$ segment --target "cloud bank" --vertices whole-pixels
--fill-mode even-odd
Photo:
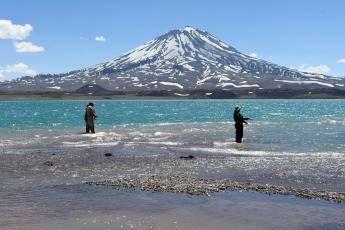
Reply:
[[[4,79],[4,75],[2,74],[3,70],[1,66],[0,68],[0,81],[1,83]]]
[[[15,46],[17,52],[40,52],[44,51],[44,47],[41,47],[34,45],[30,42],[14,42],[14,46]]]
[[[0,19],[0,39],[24,40],[28,37],[33,30],[32,26],[28,24],[23,25],[19,25],[13,24],[11,20],[6,20]],[[7,65],[4,67],[0,67],[0,81],[4,81],[5,73],[25,74],[30,75],[35,75],[36,71],[29,68],[26,64],[20,62],[13,65]],[[44,51],[44,47],[34,45],[30,42],[18,42],[14,41],[13,44],[17,52],[40,52]]]
[[[345,59],[341,59],[336,62],[338,63],[345,63]]]
[[[96,42],[97,41],[100,41],[104,42],[107,40],[102,36],[97,36],[99,37],[95,37]]]
[[[22,40],[29,36],[31,31],[33,30],[32,26],[28,24],[24,25],[25,26],[12,24],[13,23],[9,20],[0,20],[0,38],[3,39],[7,39]]]
[[[30,75],[35,75],[36,73],[37,72],[29,68],[26,64],[20,62],[20,63],[12,65],[6,65],[5,69],[4,67],[4,72],[11,73],[22,73]]]
[[[4,67],[0,67],[0,82],[4,81],[4,77],[5,77],[3,73],[9,73],[20,74],[35,75],[36,73],[36,71],[29,68],[28,65],[25,64],[21,62],[18,63],[13,65],[7,65],[3,68]]]
[[[326,65],[321,65],[313,67],[314,66],[309,66],[308,64],[304,64],[300,66],[298,70],[303,72],[316,73],[322,74],[326,74],[330,72],[330,68]]]

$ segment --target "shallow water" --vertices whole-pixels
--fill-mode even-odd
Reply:
[[[86,101],[0,101],[3,112],[0,129],[0,214],[0,229],[122,229],[162,229],[230,229],[254,229],[344,229],[344,205],[318,200],[303,200],[299,198],[263,195],[253,192],[226,192],[204,197],[193,197],[188,195],[131,191],[89,186],[84,182],[162,174],[184,175],[205,178],[224,178],[228,179],[341,192],[345,192],[345,125],[345,100],[216,100],[212,101],[96,101],[95,106],[99,117],[96,121],[96,134],[84,134],[83,118]],[[245,128],[244,144],[234,143],[234,129],[232,119],[233,107],[237,104],[242,106],[242,114],[253,118]],[[192,160],[183,160],[179,157],[191,154],[196,158]],[[46,161],[55,162],[53,167],[41,165]],[[115,157],[104,157],[105,152],[111,152]]]
[[[9,198],[13,205],[5,211],[0,225],[1,229],[255,229],[344,229],[345,225],[344,218],[344,207],[338,204],[316,200],[304,200],[294,197],[270,196],[252,192],[226,192],[213,195],[209,197],[203,196],[193,196],[182,194],[158,193],[122,190],[114,189],[110,187],[103,187],[80,185],[71,185],[69,186],[39,188],[40,199],[34,196],[38,191],[29,190],[22,194]]]

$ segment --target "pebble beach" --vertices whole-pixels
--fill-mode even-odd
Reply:
[[[330,192],[322,190],[318,190],[295,188],[291,187],[277,186],[265,184],[265,185],[256,183],[232,181],[223,179],[205,179],[189,177],[165,175],[157,175],[146,178],[120,179],[97,182],[85,182],[90,185],[121,187],[129,189],[139,189],[145,191],[165,192],[178,193],[183,193],[193,195],[209,195],[216,192],[220,192],[225,190],[238,191],[255,191],[267,194],[275,194],[291,196],[307,199],[319,199],[345,204],[345,192],[341,193],[335,192]]]

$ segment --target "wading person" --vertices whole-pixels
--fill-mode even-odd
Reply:
[[[236,106],[234,112],[234,117],[236,133],[236,142],[238,143],[242,143],[243,133],[243,123],[248,124],[246,121],[246,120],[250,120],[250,118],[246,118],[241,115],[240,112],[241,108],[238,106]]]
[[[93,133],[95,133],[94,126],[94,121],[96,118],[97,117],[93,102],[90,102],[87,106],[85,114],[86,129],[86,133],[89,133],[90,130]]]

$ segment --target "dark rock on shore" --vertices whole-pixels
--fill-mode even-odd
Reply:
[[[181,159],[192,159],[196,158],[192,155],[188,155],[190,156],[180,156]]]
[[[47,161],[42,164],[43,165],[50,166],[54,166],[54,162],[50,161]]]
[[[321,199],[333,202],[341,203],[345,204],[345,192],[331,192],[320,190],[304,189],[285,186],[279,186],[264,184],[266,185],[248,182],[240,182],[223,179],[205,179],[181,176],[163,175],[156,175],[146,178],[119,179],[113,180],[109,180],[98,182],[86,182],[87,184],[92,185],[106,186],[121,187],[129,189],[138,189],[146,191],[182,193],[193,195],[207,195],[225,190],[238,191],[256,191],[261,193],[270,194],[289,195],[299,197],[305,199]]]

